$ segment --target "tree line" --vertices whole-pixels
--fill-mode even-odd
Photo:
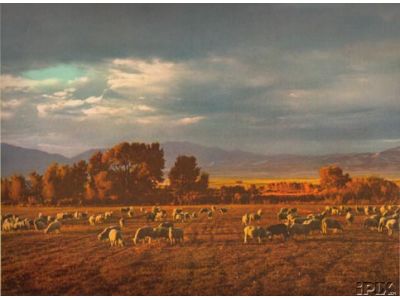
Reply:
[[[339,204],[378,203],[390,201],[399,202],[399,188],[394,182],[377,177],[352,178],[337,166],[328,166],[320,168],[320,185],[301,182],[276,182],[261,186],[249,185],[223,186],[219,189],[209,188],[209,175],[201,170],[194,156],[178,156],[165,181],[163,170],[165,166],[164,152],[158,143],[147,144],[123,142],[103,152],[95,152],[88,161],[81,160],[71,165],[50,164],[43,174],[32,172],[26,177],[17,173],[10,177],[1,179],[1,203],[18,204],[71,205],[134,204],[170,204],[233,203],[240,204],[297,201],[321,201],[325,200]]]

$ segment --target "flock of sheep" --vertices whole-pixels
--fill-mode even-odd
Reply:
[[[253,224],[262,221],[263,212],[260,208],[257,212],[247,213],[241,217],[244,228],[244,244],[250,239],[256,239],[260,243],[266,238],[273,239],[274,236],[283,236],[284,240],[291,236],[302,235],[306,236],[313,232],[320,232],[326,235],[329,230],[338,231],[343,231],[343,226],[341,222],[330,216],[344,216],[348,225],[352,225],[356,216],[366,215],[362,226],[367,229],[375,229],[380,232],[387,230],[389,236],[399,229],[399,220],[400,206],[384,205],[380,208],[369,206],[352,208],[343,206],[337,207],[328,205],[323,212],[303,216],[299,215],[296,208],[281,208],[277,216],[279,223],[264,227]],[[150,243],[154,240],[167,240],[173,245],[184,241],[184,229],[174,227],[174,223],[181,223],[196,219],[201,215],[206,215],[208,219],[212,219],[216,213],[223,215],[228,212],[228,208],[218,208],[214,206],[201,208],[198,212],[192,211],[185,211],[181,208],[174,208],[171,217],[172,221],[168,219],[167,211],[155,206],[149,211],[142,207],[137,211],[132,207],[124,207],[120,209],[118,224],[106,227],[98,236],[99,241],[109,241],[111,246],[125,246],[122,234],[122,230],[125,226],[126,219],[137,217],[144,217],[147,222],[161,222],[157,227],[146,226],[137,229],[132,240],[135,245],[139,243]],[[90,215],[86,212],[61,212],[53,216],[46,216],[40,213],[35,219],[21,218],[13,214],[7,214],[1,217],[1,231],[14,231],[34,229],[45,233],[60,232],[62,223],[68,220],[86,220],[91,225],[109,223],[115,221],[113,210],[98,214]]]
[[[246,213],[242,218],[242,223],[244,226],[244,243],[248,243],[248,239],[257,239],[260,244],[264,238],[272,239],[276,235],[282,235],[285,241],[289,236],[302,235],[306,236],[313,232],[320,232],[323,234],[327,234],[329,230],[338,231],[343,231],[343,226],[341,222],[328,216],[344,216],[348,225],[352,225],[356,215],[367,215],[363,223],[363,227],[369,229],[376,229],[382,233],[386,228],[389,236],[395,231],[399,231],[400,211],[400,207],[392,205],[384,205],[379,208],[370,206],[352,208],[343,206],[337,207],[326,206],[324,212],[302,216],[299,215],[296,208],[281,208],[277,216],[278,219],[281,223],[265,227],[260,226],[250,225],[253,222],[260,222],[262,215],[261,209],[254,213]]]

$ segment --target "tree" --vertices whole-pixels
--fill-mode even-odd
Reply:
[[[29,174],[30,190],[30,196],[34,198],[35,202],[42,202],[42,198],[43,180],[43,176],[34,171]]]
[[[342,188],[351,180],[349,174],[343,174],[343,170],[340,168],[336,166],[327,166],[321,168],[319,174],[320,172],[320,184],[322,188],[326,189],[330,189],[334,188],[338,189]]]
[[[52,163],[46,170],[43,176],[43,186],[42,195],[44,199],[44,200],[52,202],[56,199],[59,198],[61,186],[60,185],[60,180],[58,174],[58,164],[56,163]]]
[[[195,189],[195,184],[198,178],[200,173],[200,169],[197,165],[196,158],[192,156],[178,156],[174,165],[171,169],[169,173],[169,177],[170,185],[172,189],[178,190],[183,192]]]
[[[8,178],[2,178],[1,181],[1,200],[2,202],[6,202],[10,200],[10,182]]]
[[[10,180],[10,185],[9,196],[11,200],[15,203],[20,203],[24,201],[25,201],[27,194],[27,189],[26,182],[25,178],[21,175],[13,175]]]

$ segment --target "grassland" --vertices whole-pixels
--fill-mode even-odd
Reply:
[[[364,230],[361,225],[363,217],[357,217],[354,225],[345,227],[344,233],[324,235],[316,233],[306,237],[295,237],[286,242],[279,238],[259,244],[255,243],[243,245],[241,217],[245,212],[263,208],[265,213],[260,224],[265,225],[277,223],[276,215],[280,205],[230,206],[228,214],[215,216],[211,221],[204,217],[177,226],[185,229],[185,244],[172,247],[164,241],[134,246],[131,238],[137,228],[146,224],[143,217],[130,218],[122,232],[127,246],[123,248],[110,248],[108,243],[97,241],[96,236],[106,225],[89,226],[86,221],[70,221],[63,224],[62,233],[46,235],[41,232],[30,231],[9,233],[2,233],[1,254],[2,295],[355,295],[358,281],[392,281],[399,290],[399,265],[400,247],[398,235],[390,237],[386,234]],[[76,208],[47,208],[3,207],[2,213],[13,212],[22,216],[33,217],[40,211],[45,214],[54,214],[59,211],[74,211]],[[297,205],[300,215],[321,210],[321,205]],[[96,213],[103,212],[111,207],[77,209]],[[198,210],[200,207],[185,207],[186,210]],[[118,212],[111,223],[116,223],[119,218]],[[174,207],[167,207],[169,215]],[[336,217],[344,222],[343,217]]]

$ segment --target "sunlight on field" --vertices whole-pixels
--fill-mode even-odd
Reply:
[[[247,189],[250,185],[256,185],[257,187],[266,185],[267,184],[277,182],[293,182],[304,183],[319,184],[319,178],[250,178],[242,177],[244,178],[234,177],[210,177],[210,181],[209,183],[210,187],[215,188],[219,188],[222,186],[244,185]]]

